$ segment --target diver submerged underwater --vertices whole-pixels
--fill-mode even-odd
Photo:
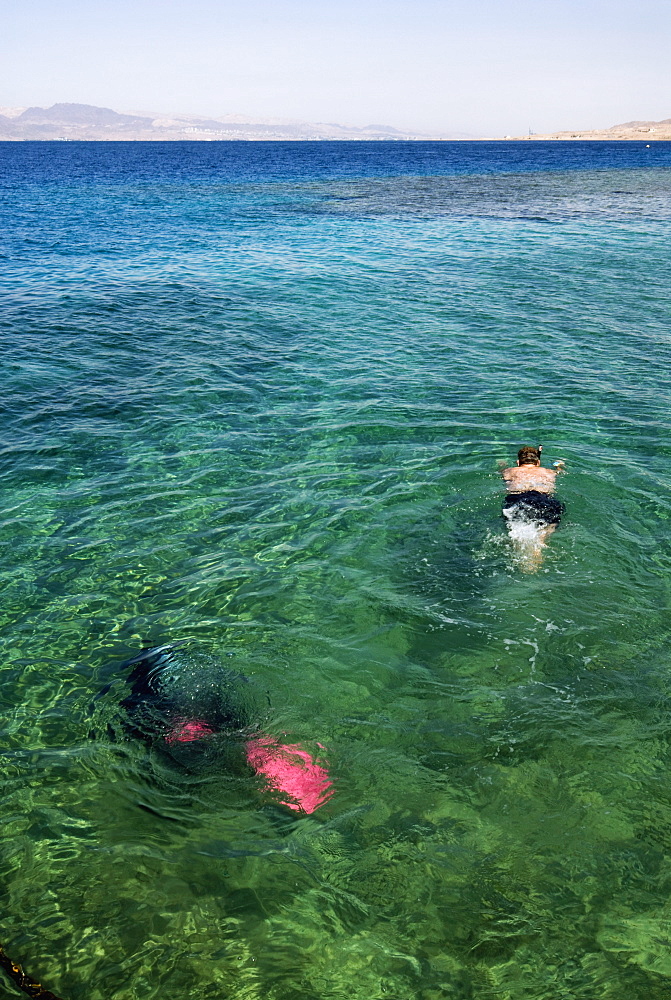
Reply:
[[[132,691],[121,703],[126,733],[156,748],[185,768],[218,767],[237,770],[244,768],[261,778],[263,786],[276,802],[297,813],[311,814],[332,796],[332,782],[325,767],[316,761],[308,751],[296,744],[286,744],[261,729],[261,697],[247,678],[173,644],[146,649],[123,664],[122,669],[131,669],[128,679]]]

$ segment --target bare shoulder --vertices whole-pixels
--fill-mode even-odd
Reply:
[[[517,466],[507,468],[502,471],[502,476],[504,480],[509,487],[514,487],[518,489],[525,489],[528,481],[528,472],[526,467],[518,467]]]
[[[552,469],[545,468],[538,466],[524,465],[520,467],[511,467],[504,469],[501,474],[510,492],[522,492],[528,490],[538,490],[542,492],[553,492],[557,473]]]

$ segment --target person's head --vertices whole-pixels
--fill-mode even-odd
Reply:
[[[518,452],[518,466],[529,465],[540,466],[541,462],[541,458],[542,446],[537,447],[527,446],[522,446]]]

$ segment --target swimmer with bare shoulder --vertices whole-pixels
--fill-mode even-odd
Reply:
[[[541,466],[542,447],[523,446],[519,451],[516,466],[503,468],[501,474],[506,484],[507,494],[503,504],[503,515],[507,522],[509,533],[520,551],[520,567],[526,571],[533,572],[538,569],[542,560],[542,550],[548,537],[560,522],[565,509],[564,504],[553,496],[557,474],[564,471],[563,461],[556,462],[551,470]]]

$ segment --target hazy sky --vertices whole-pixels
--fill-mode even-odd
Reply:
[[[570,128],[604,127],[632,119],[671,118],[671,3],[667,0],[405,0],[245,0],[109,0],[106,4],[88,0],[4,0],[0,40],[0,106],[48,105],[61,101],[96,104],[121,109],[285,117],[360,125],[376,123],[434,131],[465,131],[479,136]]]

